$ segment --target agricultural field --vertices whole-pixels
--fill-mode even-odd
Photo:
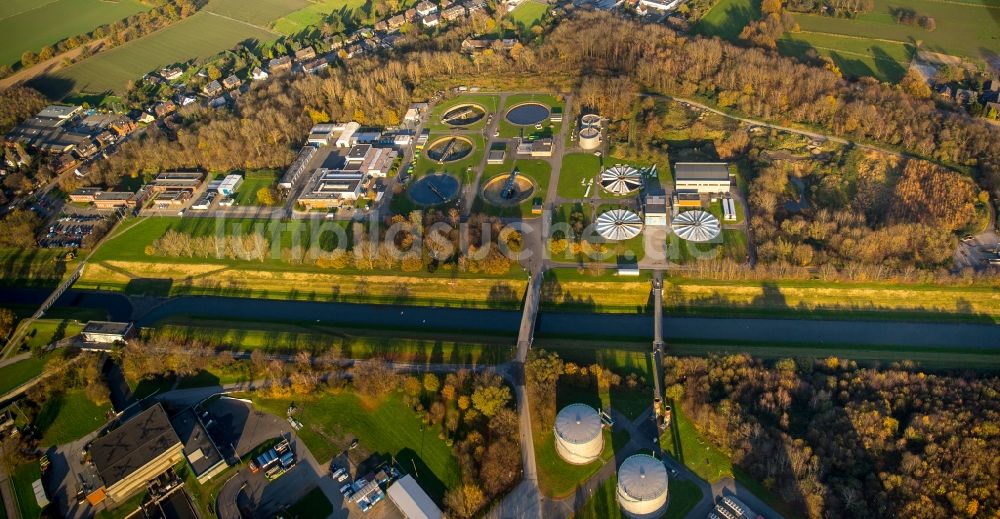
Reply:
[[[66,38],[89,32],[99,26],[115,22],[137,13],[149,10],[150,6],[135,0],[104,1],[100,0],[50,0],[46,1],[16,0],[6,0],[0,4],[0,64],[12,65],[20,60],[22,53],[26,51],[38,52],[42,48]]]
[[[850,37],[911,44],[919,40],[921,50],[961,56],[977,61],[982,61],[988,53],[1000,54],[1000,35],[997,31],[997,18],[1000,14],[1000,4],[992,0],[981,2],[955,2],[940,0],[908,0],[904,6],[920,15],[935,18],[936,30],[928,31],[917,26],[898,24],[891,13],[891,9],[901,7],[899,3],[886,0],[875,0],[872,12],[861,14],[854,20],[807,14],[796,14],[795,18],[804,34],[825,33]]]
[[[804,56],[811,48],[821,55],[831,58],[845,77],[857,78],[864,76],[874,77],[882,81],[897,82],[904,76],[915,49],[910,43],[881,41],[823,33],[800,32],[787,34],[777,42],[779,51],[783,54],[793,56]]]
[[[514,9],[511,15],[513,21],[524,28],[529,28],[541,19],[549,9],[549,4],[536,0],[527,0]]]
[[[193,58],[206,58],[248,39],[263,41],[273,40],[277,35],[265,29],[252,26],[246,22],[221,16],[208,11],[201,11],[162,30],[101,53],[59,71],[53,75],[40,77],[31,83],[50,98],[61,98],[71,92],[106,92],[124,93],[129,82],[165,65],[187,61]]]
[[[322,22],[327,16],[336,11],[351,12],[365,5],[365,0],[310,0],[304,7],[286,14],[273,22],[273,30],[283,35],[294,35]],[[401,2],[401,5],[408,5],[415,4],[415,1]]]
[[[873,10],[853,18],[841,18],[812,14],[792,13],[801,31],[787,34],[777,42],[781,54],[802,57],[810,49],[833,59],[844,75],[850,77],[871,76],[883,81],[896,82],[904,75],[917,46],[923,50],[964,57],[980,63],[1000,52],[1000,37],[995,28],[1000,5],[994,0],[984,0],[980,2],[953,2],[945,0],[911,0],[903,5],[920,15],[934,18],[937,28],[931,32],[920,27],[897,23],[891,11],[902,6],[888,0],[875,0]],[[694,27],[697,33],[735,41],[746,22],[760,18],[759,3],[748,0],[722,0]]]
[[[310,5],[309,0],[250,0],[212,0],[205,8],[205,10],[222,16],[244,21],[254,25],[266,27],[274,21],[286,15]]]

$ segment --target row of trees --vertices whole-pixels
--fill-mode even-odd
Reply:
[[[810,13],[823,14],[839,17],[854,17],[859,14],[870,12],[874,9],[874,0],[788,0],[784,6],[791,11]]]
[[[817,361],[780,360],[771,364],[743,355],[703,358],[665,358],[664,363],[668,397],[680,404],[699,432],[730,453],[735,464],[810,517],[910,517],[919,518],[993,516],[1000,510],[1000,496],[997,492],[1000,420],[1000,378],[973,374],[932,374],[913,369],[860,368],[856,363],[833,358]]]
[[[260,233],[252,232],[236,234],[207,235],[197,236],[171,229],[166,231],[162,236],[146,247],[145,254],[172,257],[185,257],[222,258],[234,260],[266,261],[272,253],[271,241]]]

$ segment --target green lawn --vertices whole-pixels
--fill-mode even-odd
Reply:
[[[320,488],[318,487],[313,489],[286,511],[288,517],[295,519],[300,519],[323,517],[329,516],[333,511],[333,507],[329,500]]]
[[[515,8],[510,14],[512,20],[523,28],[529,28],[540,20],[549,9],[549,4],[535,0],[527,0]]]
[[[733,477],[733,468],[730,458],[727,454],[707,440],[703,438],[691,422],[685,416],[678,403],[672,403],[672,418],[670,426],[661,436],[660,441],[661,448],[668,454],[681,463],[701,478],[712,484],[725,477]]]
[[[585,194],[592,196],[601,189],[596,179],[597,175],[600,171],[602,162],[601,158],[591,153],[571,153],[564,155],[560,171],[557,192],[559,196],[570,198],[583,198]],[[585,181],[589,183],[592,179],[594,183],[587,194],[587,188],[583,183]]]
[[[33,482],[39,479],[41,476],[40,468],[37,462],[30,462],[25,464],[17,466],[11,475],[11,480],[17,500],[18,507],[22,518],[35,518],[40,517],[41,510],[37,504],[32,486]]]
[[[427,493],[440,504],[447,489],[453,488],[460,484],[458,463],[450,449],[438,436],[438,428],[424,425],[414,412],[403,404],[401,393],[393,393],[371,409],[353,392],[346,391],[340,393],[324,394],[316,398],[295,398],[295,404],[300,410],[297,417],[305,426],[297,433],[319,462],[324,464],[347,447],[354,437],[360,440],[359,448],[374,454],[394,457],[405,470],[417,469],[413,475]],[[289,400],[271,400],[254,398],[255,404],[276,416],[285,416]]]
[[[617,477],[613,476],[600,486],[573,518],[578,519],[626,519],[617,501],[616,495]],[[691,481],[682,479],[668,478],[668,506],[666,511],[659,519],[684,519],[704,495],[698,485]]]
[[[760,3],[754,0],[719,0],[715,5],[693,28],[693,33],[709,36],[717,36],[729,40],[736,40],[747,23],[760,17]]]
[[[723,229],[720,235],[721,241],[718,239],[703,243],[692,242],[681,239],[675,234],[671,233],[667,241],[667,249],[668,259],[672,262],[680,264],[688,264],[703,260],[711,260],[724,258],[739,262],[745,262],[748,250],[746,234],[740,229]]]
[[[42,318],[34,321],[26,336],[27,338],[26,344],[28,349],[46,346],[59,340],[77,335],[81,332],[85,324],[76,320],[66,319],[56,319]]]
[[[811,48],[821,55],[830,57],[846,77],[853,78],[864,76],[871,76],[883,81],[897,82],[904,76],[913,53],[913,47],[910,43],[880,41],[816,32],[788,33],[777,42],[779,51],[785,55],[802,57]]]
[[[96,405],[86,397],[82,390],[69,390],[62,394],[57,394],[51,397],[44,403],[34,424],[43,434],[42,445],[59,445],[79,439],[96,430],[106,423],[106,414],[110,409],[110,403],[100,406]]]
[[[224,345],[240,350],[261,349],[272,352],[308,350],[318,353],[332,349],[344,358],[364,358],[378,356],[401,362],[491,364],[503,362],[510,357],[511,345],[504,343],[491,344],[449,340],[444,337],[429,338],[419,337],[405,337],[393,334],[379,335],[377,330],[365,335],[357,335],[351,331],[322,325],[202,320],[187,320],[179,319],[158,325],[154,330],[144,330],[144,333],[152,333],[187,341],[199,340],[218,345]]]
[[[32,357],[0,368],[0,394],[4,394],[37,376],[40,375],[49,357],[47,356],[41,356],[39,357]]]
[[[274,185],[276,178],[273,174],[269,177],[263,176],[253,176],[247,175],[237,190],[233,197],[236,206],[254,206],[259,205],[257,197],[257,192],[261,189]]]
[[[453,128],[442,121],[442,117],[453,108],[465,104],[475,104],[484,108],[487,112],[482,119],[466,126],[457,127],[464,131],[480,131],[485,125],[486,119],[492,114],[497,117],[499,97],[493,94],[465,93],[442,101],[436,104],[432,110],[426,127],[432,132],[445,132]]]
[[[52,76],[45,76],[32,81],[32,85],[51,98],[58,99],[73,91],[92,92],[102,92],[108,90],[118,93],[124,93],[129,83],[146,73],[168,64],[187,61],[193,58],[207,58],[244,40],[253,39],[267,42],[275,38],[276,34],[253,26],[241,21],[229,19],[206,11],[197,13],[162,30],[101,53],[59,71]]]
[[[555,498],[560,498],[570,495],[580,484],[588,479],[606,463],[613,460],[616,450],[623,448],[629,441],[628,433],[622,431],[614,431],[604,430],[604,448],[599,459],[585,465],[575,465],[565,462],[557,453],[554,442],[554,434],[552,430],[540,430],[536,425],[532,430],[534,439],[539,488],[544,495]]]
[[[39,52],[43,47],[67,38],[90,32],[98,26],[115,22],[133,14],[149,10],[151,6],[136,0],[120,0],[114,1],[92,0],[54,0],[33,2],[25,0],[5,0],[0,6],[0,63],[12,65],[20,60],[21,54],[25,51]]]

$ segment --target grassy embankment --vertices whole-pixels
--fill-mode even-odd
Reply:
[[[265,220],[150,217],[118,232],[93,256],[76,288],[120,291],[131,294],[172,295],[214,295],[296,300],[312,300],[470,307],[516,308],[523,294],[526,280],[518,266],[502,277],[440,269],[436,272],[366,271],[353,268],[329,269],[318,267],[308,259],[300,263],[285,260],[279,252],[264,261],[248,261],[214,257],[172,257],[147,255],[146,248],[171,228],[201,237],[216,232],[218,223],[229,234],[235,224],[242,232],[260,232],[278,242],[285,251],[293,245],[293,235],[305,248],[314,243],[322,250],[329,250],[337,245],[337,234],[350,241],[350,229],[344,231],[341,222],[324,222],[314,229],[305,221],[282,222]]]

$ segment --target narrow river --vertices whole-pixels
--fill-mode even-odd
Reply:
[[[361,328],[439,331],[516,337],[521,315],[520,311],[378,305],[309,301],[291,301],[222,297],[183,296],[166,300],[138,319],[139,326],[149,326],[170,317],[195,316],[205,318],[257,321],[313,322]],[[664,320],[665,340],[692,339],[729,343],[743,340],[755,343],[770,342],[777,344],[811,343],[990,349],[1000,349],[1000,325],[981,324],[912,322],[683,317],[668,316]],[[537,319],[536,336],[549,336],[644,340],[652,341],[653,317],[648,314],[602,314],[559,312],[542,312]],[[130,320],[133,307],[127,297],[116,293],[69,290],[55,306],[104,309],[111,320]],[[0,304],[40,304],[47,294],[45,289],[1,289]]]

